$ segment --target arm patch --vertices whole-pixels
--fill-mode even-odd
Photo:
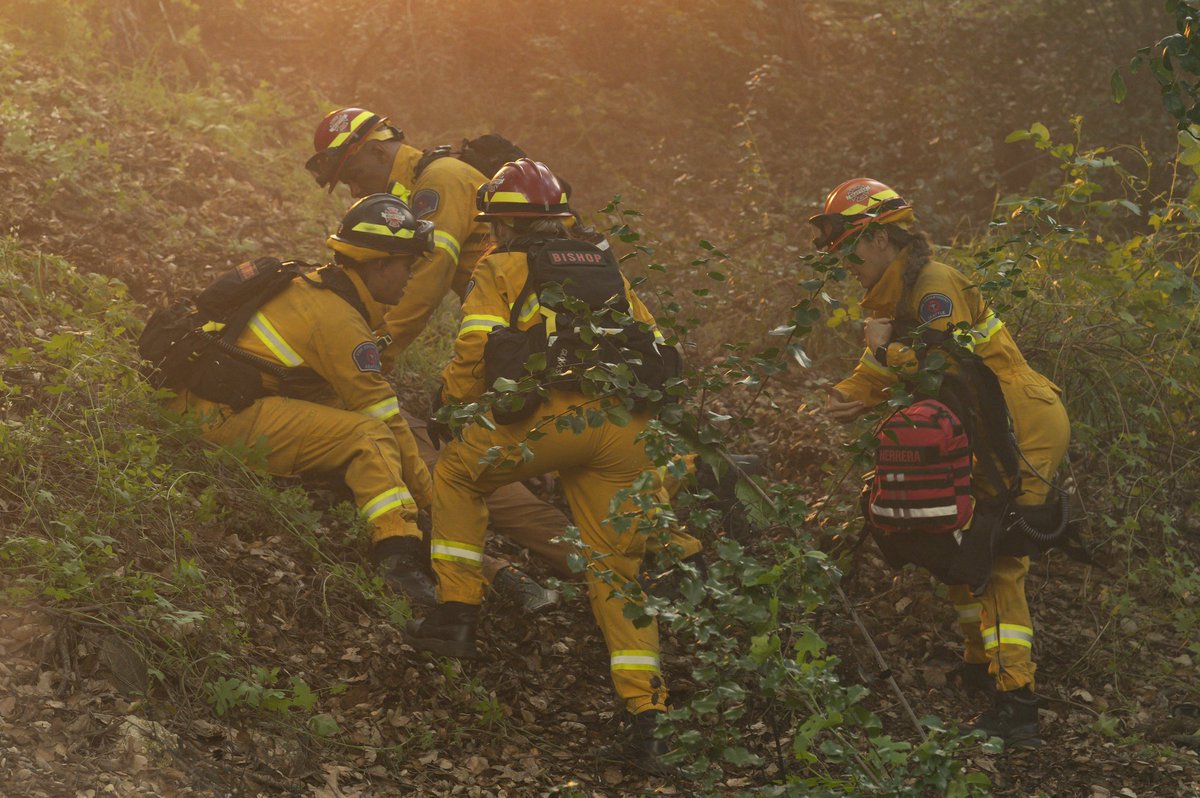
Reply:
[[[411,200],[411,207],[414,214],[417,218],[423,218],[435,212],[440,207],[440,195],[435,189],[426,188],[418,191],[413,194]]]
[[[381,372],[381,357],[377,344],[369,341],[360,344],[353,350],[352,357],[357,368],[362,372]]]
[[[921,300],[919,307],[919,317],[922,323],[928,323],[939,318],[950,317],[953,311],[953,305],[951,300],[947,295],[940,293],[931,293],[924,296]]]

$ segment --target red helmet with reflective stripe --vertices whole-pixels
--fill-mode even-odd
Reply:
[[[477,220],[491,220],[503,217],[569,217],[573,215],[568,205],[566,192],[562,184],[545,165],[527,158],[507,163],[498,170],[491,180],[480,187],[476,195]]]
[[[852,235],[866,229],[871,224],[895,223],[912,219],[912,206],[892,189],[881,182],[868,178],[855,178],[838,185],[826,198],[823,213],[812,216],[808,221],[817,228],[813,245],[819,250],[830,252],[835,250]]]
[[[366,141],[403,138],[403,133],[389,123],[387,118],[361,108],[349,107],[333,111],[325,116],[318,125],[314,133],[314,154],[305,165],[321,187],[328,186],[331,193],[335,188],[343,168],[348,158],[357,152]]]

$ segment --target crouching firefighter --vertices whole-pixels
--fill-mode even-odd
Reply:
[[[914,227],[913,208],[890,187],[861,177],[842,184],[827,197],[823,213],[812,218],[817,249],[837,255],[866,291],[860,303],[871,316],[866,325],[867,348],[851,376],[837,385],[827,409],[837,421],[850,422],[885,400],[901,375],[911,378],[908,388],[916,396],[932,384],[940,387],[881,422],[875,472],[863,500],[867,523],[885,556],[894,567],[910,562],[924,566],[948,586],[965,640],[963,682],[995,687],[992,706],[972,726],[1019,748],[1040,745],[1032,643],[1035,636],[1023,586],[1031,558],[1065,529],[1066,497],[1051,482],[1069,443],[1069,422],[1056,385],[1029,366],[1005,325],[987,305],[977,286],[952,267],[932,260],[928,239]],[[933,351],[941,354],[944,370],[925,368]]]
[[[204,438],[223,446],[253,448],[264,438],[266,471],[281,477],[313,472],[341,472],[371,530],[371,559],[391,586],[405,593],[413,604],[433,604],[433,581],[417,520],[418,509],[432,506],[432,483],[391,386],[383,377],[374,333],[387,307],[399,301],[415,267],[433,251],[434,224],[416,219],[404,202],[391,195],[379,194],[364,198],[348,209],[337,232],[326,241],[334,253],[334,263],[321,267],[262,258],[224,275],[197,297],[194,308],[186,302],[152,316],[139,344],[144,358],[158,366],[151,379],[175,390],[174,407],[200,419]]]
[[[635,765],[659,773],[667,744],[653,735],[658,715],[667,709],[667,687],[660,669],[658,627],[653,619],[639,627],[624,611],[635,598],[623,596],[619,589],[636,581],[648,539],[636,522],[621,531],[607,520],[615,497],[638,482],[651,495],[661,488],[640,437],[652,412],[633,403],[628,424],[620,425],[595,412],[584,424],[555,423],[590,408],[601,411],[625,404],[620,396],[587,394],[580,378],[582,350],[596,348],[609,364],[636,350],[635,382],[660,391],[679,370],[678,353],[664,342],[649,312],[633,293],[610,253],[584,241],[570,239],[561,221],[570,216],[562,185],[543,163],[522,159],[505,165],[477,194],[478,218],[490,222],[498,247],[476,267],[452,361],[443,372],[442,399],[448,404],[475,401],[501,378],[518,379],[532,370],[540,387],[518,408],[492,408],[494,425],[468,424],[446,447],[434,471],[434,524],[431,556],[438,583],[438,607],[423,619],[409,622],[409,639],[417,647],[447,656],[474,657],[483,583],[480,566],[488,518],[483,496],[501,485],[557,470],[587,556],[586,578],[592,610],[608,647],[611,678],[630,715],[631,735],[617,749]],[[579,336],[580,303],[604,318],[587,345]],[[621,502],[619,512],[632,513],[637,503],[632,497]],[[511,453],[498,460],[488,450]],[[620,343],[605,343],[607,333]]]

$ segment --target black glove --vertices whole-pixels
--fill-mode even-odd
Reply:
[[[431,407],[430,416],[427,426],[427,433],[435,450],[440,450],[442,443],[451,441],[454,437],[448,424],[437,419],[438,411],[443,407],[441,386],[439,385],[435,390]]]

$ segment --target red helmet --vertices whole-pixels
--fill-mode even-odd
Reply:
[[[404,137],[402,131],[392,126],[387,118],[361,108],[347,107],[329,113],[319,123],[314,133],[314,154],[305,165],[321,187],[328,186],[331,193],[335,187],[347,159],[359,150],[367,140],[385,140]]]
[[[477,220],[483,221],[506,217],[569,217],[573,215],[568,206],[567,195],[562,184],[545,165],[527,158],[520,158],[501,167],[489,182],[479,187],[476,198]]]
[[[912,206],[892,189],[880,182],[869,178],[855,178],[838,185],[826,198],[823,213],[812,216],[808,221],[817,228],[813,244],[819,251],[833,252],[852,235],[866,229],[869,225],[906,221],[912,218]]]

